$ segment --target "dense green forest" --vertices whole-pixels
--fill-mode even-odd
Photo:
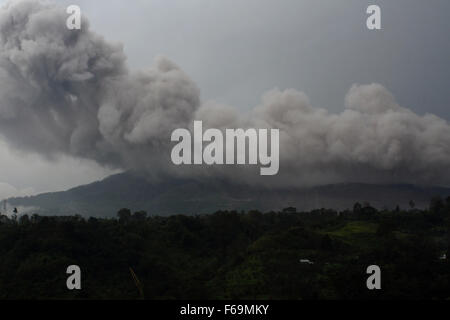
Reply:
[[[188,216],[180,215],[167,217],[149,216],[144,212],[131,213],[128,209],[121,209],[115,219],[84,218],[80,216],[62,217],[21,216],[12,218],[0,217],[0,299],[293,299],[384,299],[405,298],[450,299],[450,264],[447,258],[449,253],[450,197],[446,199],[434,198],[428,210],[414,209],[414,203],[407,209],[377,210],[369,205],[356,203],[353,209],[339,212],[325,209],[297,213],[293,207],[279,212],[218,212],[208,215]],[[73,264],[80,265],[82,272],[82,290],[69,291],[66,287],[66,267]],[[368,290],[366,286],[366,267],[374,264],[379,265],[382,273],[382,290]],[[133,271],[137,277],[140,286],[134,282]]]

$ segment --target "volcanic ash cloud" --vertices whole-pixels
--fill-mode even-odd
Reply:
[[[10,2],[0,10],[0,135],[14,148],[41,154],[51,159],[60,154],[96,160],[100,164],[125,169],[137,169],[155,175],[182,175],[200,179],[221,177],[232,181],[281,187],[341,182],[400,182],[450,184],[450,126],[446,120],[430,114],[419,115],[408,109],[398,105],[391,93],[379,84],[353,85],[345,98],[345,108],[341,113],[333,114],[324,109],[313,107],[304,93],[291,89],[283,91],[275,89],[264,94],[260,105],[247,114],[242,114],[234,108],[211,101],[201,103],[199,90],[193,81],[176,65],[164,57],[159,57],[149,69],[136,72],[129,72],[122,46],[110,43],[89,29],[89,21],[83,18],[81,31],[68,30],[65,26],[67,15],[64,8],[48,3],[27,0]],[[280,170],[276,177],[262,178],[250,167],[175,167],[170,160],[171,132],[177,128],[191,128],[194,120],[201,120],[206,128],[266,128],[280,129]]]

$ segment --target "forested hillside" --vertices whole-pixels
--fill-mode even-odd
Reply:
[[[145,212],[132,213],[125,209],[120,210],[116,219],[26,216],[9,220],[4,215],[0,220],[0,299],[26,298],[31,299],[59,298],[64,299],[248,299],[331,299],[450,298],[450,265],[448,260],[450,215],[450,197],[446,199],[434,198],[428,210],[409,209],[405,210],[379,211],[367,205],[355,204],[354,209],[340,212],[329,210],[317,210],[310,212],[295,212],[294,208],[280,212],[219,212],[209,215],[160,217],[147,216]],[[82,291],[69,291],[66,287],[66,267],[73,264],[80,265],[82,272]],[[366,286],[366,267],[374,264],[380,266],[382,273],[382,290],[369,291]],[[129,268],[136,274],[142,287],[142,294],[134,281]]]

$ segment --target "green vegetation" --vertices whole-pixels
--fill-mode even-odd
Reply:
[[[209,215],[187,216],[180,215],[168,217],[149,216],[143,211],[132,214],[128,209],[119,210],[117,219],[104,219],[75,217],[43,217],[35,215],[9,219],[4,216],[0,217],[0,299],[161,299],[391,299],[395,298],[418,299],[450,299],[450,263],[443,255],[449,255],[450,197],[444,200],[439,198],[432,199],[429,210],[410,210],[378,211],[368,205],[356,204],[353,209],[340,212],[325,209],[308,212],[293,212],[292,208],[283,212],[260,213],[256,211],[242,212],[224,211]],[[82,291],[69,291],[66,287],[66,267],[73,264],[80,265],[82,272]],[[373,264],[380,265],[382,272],[382,290],[369,291],[366,287],[366,267]]]

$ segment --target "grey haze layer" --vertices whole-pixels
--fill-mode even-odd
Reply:
[[[159,182],[148,181],[145,177],[128,172],[107,177],[101,181],[78,187],[62,192],[46,193],[30,197],[8,199],[8,209],[11,213],[15,206],[20,213],[46,215],[71,215],[78,214],[83,216],[114,217],[119,208],[128,208],[134,212],[144,210],[150,215],[197,214],[208,214],[220,210],[241,211],[258,210],[262,212],[279,211],[287,207],[294,206],[299,212],[331,207],[337,211],[352,208],[357,201],[364,206],[368,203],[375,208],[394,210],[398,204],[403,210],[412,208],[410,200],[414,199],[414,209],[428,208],[431,198],[437,196],[447,197],[450,193],[450,188],[434,187],[421,187],[410,185],[337,184],[304,188],[281,188],[277,189],[240,185],[217,179],[196,181],[192,179],[173,179],[169,177]]]
[[[82,30],[76,31],[65,29],[65,8],[46,2],[24,0],[11,2],[0,9],[0,134],[12,147],[28,152],[36,152],[51,159],[60,154],[93,160],[104,166],[143,171],[153,179],[163,176],[203,179],[214,177],[240,183],[277,187],[314,185],[340,182],[450,184],[450,125],[446,120],[431,114],[420,115],[405,107],[399,105],[391,93],[380,84],[353,85],[345,96],[345,110],[337,114],[313,106],[304,92],[292,89],[283,90],[273,89],[263,95],[260,105],[245,114],[232,107],[211,101],[202,103],[199,90],[193,81],[174,63],[160,56],[149,69],[133,72],[129,70],[122,46],[108,42],[89,28],[89,21],[83,17]],[[255,167],[219,166],[176,167],[170,161],[170,133],[177,128],[190,128],[195,120],[201,120],[206,128],[274,128],[280,130],[280,172],[274,177],[260,177]]]

